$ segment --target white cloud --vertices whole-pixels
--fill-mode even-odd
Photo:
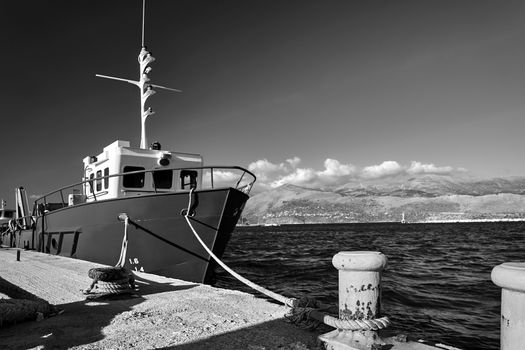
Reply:
[[[412,161],[410,166],[407,170],[407,173],[412,174],[428,173],[437,174],[447,174],[452,173],[454,169],[452,167],[448,166],[438,167],[433,164],[424,164],[416,161]]]
[[[248,168],[251,172],[255,173],[260,182],[265,183],[273,181],[277,177],[283,176],[290,172],[289,168],[284,163],[276,164],[271,163],[266,159],[258,160],[249,164]],[[299,161],[301,159],[297,158]]]
[[[345,164],[341,164],[338,160],[327,158],[324,163],[325,168],[326,169],[319,173],[320,176],[324,176],[333,177],[344,176],[353,174],[357,170],[354,166],[350,164],[346,165]]]
[[[311,168],[302,168],[298,167],[301,161],[300,157],[293,157],[281,163],[275,164],[265,159],[251,163],[248,168],[250,171],[254,172],[257,177],[256,186],[261,189],[266,189],[275,188],[285,184],[289,184],[313,188],[328,188],[343,185],[353,180],[361,180],[385,178],[385,182],[390,177],[401,175],[431,174],[444,175],[467,171],[462,168],[455,169],[449,166],[437,166],[433,164],[428,164],[416,161],[412,161],[409,166],[404,166],[395,161],[389,160],[376,165],[367,166],[360,169],[351,164],[343,164],[336,159],[328,158],[324,161],[324,169],[318,170]]]
[[[254,162],[249,165],[249,170],[254,172],[260,181],[259,185],[263,187],[278,187],[284,184],[289,184],[312,187],[322,187],[331,186],[343,183],[348,180],[348,176],[356,172],[355,166],[348,164],[341,164],[338,160],[327,158],[324,163],[324,169],[319,171],[312,168],[296,168],[302,159],[295,157],[286,160],[286,163],[274,164],[265,159]]]
[[[374,165],[363,168],[362,173],[363,178],[378,178],[388,176],[396,175],[402,173],[404,170],[400,164],[395,161],[385,161],[378,165]]]
[[[314,169],[308,168],[298,168],[291,173],[274,181],[269,185],[272,187],[278,187],[284,184],[303,185],[310,185],[314,186],[318,183],[317,179],[317,175]]]
[[[300,158],[295,156],[295,157],[285,160],[294,168],[296,168],[298,164],[299,164],[301,160]]]

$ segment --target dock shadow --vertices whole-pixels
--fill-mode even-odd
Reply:
[[[55,306],[65,311],[61,314],[38,322],[34,321],[8,326],[0,330],[0,343],[3,349],[26,349],[30,348],[47,349],[62,349],[85,345],[104,339],[103,328],[110,324],[116,315],[132,310],[134,306],[138,305],[147,299],[144,297],[150,294],[190,289],[198,285],[191,283],[176,285],[151,281],[142,277],[135,279],[136,283],[139,289],[136,296],[124,295],[117,295],[101,299],[79,301]],[[27,295],[20,291],[16,292]]]
[[[264,349],[269,350],[273,349],[286,350],[301,350],[305,349],[316,350],[324,349],[317,339],[317,336],[333,329],[328,327],[311,331],[296,327],[282,318],[227,332],[193,342],[166,347],[157,349],[172,350],[186,350],[209,349],[220,350],[243,349]]]
[[[4,295],[11,299],[24,299],[36,301],[44,301],[43,299],[37,296],[6,280],[0,276],[0,295]]]

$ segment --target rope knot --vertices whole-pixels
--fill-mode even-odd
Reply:
[[[294,307],[284,316],[288,321],[301,328],[309,330],[313,330],[317,328],[322,322],[312,317],[311,318],[311,313],[316,309],[309,307]]]

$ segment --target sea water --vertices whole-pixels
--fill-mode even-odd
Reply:
[[[388,257],[388,268],[383,272],[382,289],[382,313],[392,320],[392,331],[431,341],[444,343],[465,349],[499,349],[501,289],[491,282],[490,274],[493,267],[504,262],[515,261],[525,261],[525,223],[517,222],[501,223],[413,224],[381,223],[377,224],[348,224],[292,225],[265,227],[240,227],[235,230],[223,258],[224,262],[243,276],[269,289],[287,296],[298,297],[308,295],[335,306],[338,302],[337,286],[338,274],[330,260],[338,251],[356,251],[361,250],[380,251]],[[215,286],[250,291],[231,277],[223,270],[219,268]]]

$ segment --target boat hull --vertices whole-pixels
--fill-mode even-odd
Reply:
[[[51,254],[66,256],[108,265],[115,265],[120,258],[125,228],[125,223],[118,217],[125,213],[130,219],[127,232],[128,242],[126,252],[125,267],[132,269],[190,281],[207,283],[211,280],[215,264],[197,240],[187,223],[182,211],[188,208],[189,192],[171,192],[114,199],[71,206],[45,213],[37,218],[34,231],[22,231],[15,239],[17,246],[34,249]],[[249,196],[240,191],[230,188],[197,191],[193,192],[192,205],[195,214],[191,219],[193,226],[203,241],[217,256],[221,257]]]

